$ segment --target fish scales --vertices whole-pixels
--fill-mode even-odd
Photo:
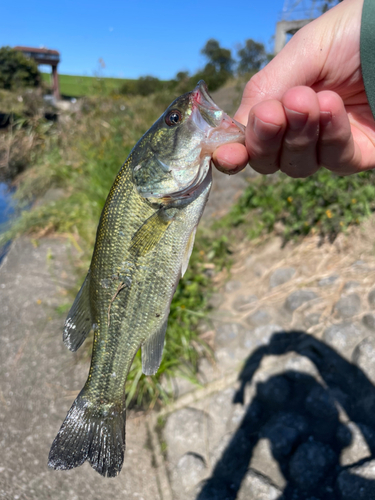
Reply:
[[[87,460],[94,469],[104,476],[113,477],[120,472],[124,458],[125,442],[125,382],[136,352],[142,346],[142,369],[145,374],[155,374],[160,364],[171,301],[179,280],[186,268],[191,253],[196,229],[208,197],[211,185],[211,155],[218,145],[230,142],[244,142],[244,128],[226,115],[211,99],[204,82],[200,82],[195,90],[176,99],[160,118],[135,146],[117,176],[106,201],[100,220],[90,269],[65,322],[63,339],[68,348],[74,351],[80,347],[90,330],[94,328],[94,341],[90,370],[86,383],[70,409],[52,445],[49,457],[49,466],[58,469],[70,469],[81,465]]]

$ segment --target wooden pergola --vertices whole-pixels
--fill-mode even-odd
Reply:
[[[57,66],[60,61],[60,53],[57,51],[44,48],[34,48],[30,47],[16,46],[14,49],[23,53],[27,57],[34,59],[38,65],[50,65],[52,68],[52,80],[53,94],[56,99],[60,99],[59,84],[58,77]]]

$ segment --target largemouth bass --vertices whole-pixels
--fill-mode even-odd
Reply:
[[[136,352],[142,347],[142,371],[148,375],[155,374],[160,364],[171,301],[179,280],[186,270],[193,246],[196,230],[211,188],[211,155],[219,145],[232,142],[244,142],[244,127],[233,120],[217,106],[209,95],[205,83],[201,81],[194,90],[176,99],[139,141],[133,149],[118,174],[107,198],[100,220],[90,269],[65,322],[63,340],[70,350],[77,351],[90,331],[94,328],[94,340],[90,371],[86,383],[70,409],[52,445],[48,466],[57,469],[71,469],[81,465],[87,460],[100,475],[114,477],[120,472],[124,458],[125,442],[125,382]]]

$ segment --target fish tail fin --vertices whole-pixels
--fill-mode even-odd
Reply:
[[[125,447],[125,402],[121,405],[107,404],[93,404],[85,395],[85,389],[83,389],[72,405],[52,445],[49,455],[48,466],[57,470],[68,470],[80,466],[87,460],[96,471],[103,476],[114,477],[120,473],[123,463]]]

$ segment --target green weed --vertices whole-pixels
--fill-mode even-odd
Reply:
[[[256,179],[251,182],[238,202],[224,219],[221,224],[228,227],[242,225],[249,237],[254,238],[274,230],[277,224],[282,233],[285,240],[295,237],[315,233],[332,241],[339,233],[346,230],[350,225],[358,224],[366,217],[375,210],[375,171],[369,171],[345,177],[338,177],[325,169],[321,169],[314,175],[306,179],[292,179],[280,173],[272,178],[263,176]]]

